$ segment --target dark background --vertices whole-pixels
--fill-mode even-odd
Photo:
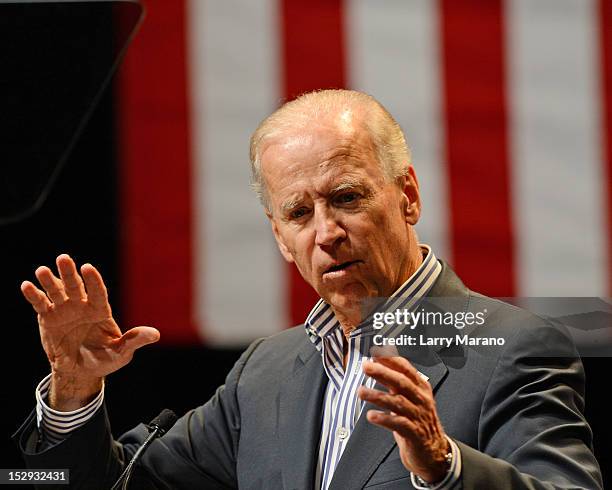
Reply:
[[[105,94],[42,209],[25,221],[0,228],[0,240],[3,261],[0,284],[0,296],[4,313],[2,353],[2,388],[0,392],[1,421],[0,468],[23,468],[24,464],[10,437],[33,408],[35,386],[49,371],[48,363],[41,345],[35,315],[21,295],[19,287],[24,279],[34,279],[33,272],[40,264],[52,265],[59,252],[68,252],[80,263],[89,261],[101,270],[106,280],[115,315],[121,325],[121,285],[118,281],[117,263],[119,254],[118,215],[116,192],[114,145],[114,100],[111,87]],[[223,380],[242,350],[214,350],[203,347],[168,347],[150,346],[137,352],[132,362],[107,380],[106,397],[111,408],[110,416],[114,431],[118,434],[141,422],[148,422],[163,408],[171,408],[180,414],[206,401]]]
[[[20,293],[19,286],[24,279],[33,279],[33,271],[40,265],[52,265],[57,255],[63,252],[71,254],[79,263],[90,262],[99,268],[105,277],[116,317],[121,326],[121,286],[119,272],[121,216],[119,212],[117,170],[115,123],[118,114],[112,84],[105,92],[41,210],[20,222],[0,227],[1,272],[0,277],[0,308],[4,314],[0,327],[4,332],[2,346],[2,371],[0,444],[1,468],[23,468],[24,464],[10,436],[34,407],[34,390],[36,385],[48,372],[48,364],[40,343],[35,315]],[[171,408],[179,414],[207,400],[221,383],[242,350],[221,350],[202,347],[177,347],[149,346],[137,352],[131,364],[107,379],[106,399],[110,407],[110,418],[116,435],[141,422],[147,422],[163,408]],[[608,381],[611,364],[609,359],[590,358],[584,360],[587,376],[587,417],[593,429],[596,453],[606,480],[612,479],[612,445],[607,417],[609,412]],[[91,58],[108,56],[106,52],[92,53],[91,49],[106,50],[104,42],[89,49]],[[18,155],[3,155],[4,167],[9,161],[24,165]],[[31,131],[44,131],[45,121]],[[108,37],[112,39],[112,26],[108,25]],[[55,83],[63,83],[60,76]]]
[[[1,324],[4,330],[1,359],[2,387],[0,391],[0,468],[25,468],[11,436],[35,405],[34,391],[37,384],[50,370],[40,341],[35,314],[19,292],[21,281],[34,279],[34,270],[41,265],[53,265],[59,252],[69,253],[78,263],[91,262],[103,273],[117,320],[122,326],[121,301],[122,294],[118,268],[121,250],[121,222],[119,198],[116,121],[119,116],[115,86],[111,83],[101,94],[101,98],[52,187],[42,207],[30,216],[0,227],[0,308],[4,315]],[[68,126],[76,130],[111,66],[119,44],[125,40],[125,24],[133,14],[99,5],[71,9],[69,14],[51,5],[22,11],[20,6],[0,5],[0,59],[4,60],[0,74],[0,133],[1,167],[0,172],[1,216],[4,220],[12,211],[22,213],[24,203],[33,204],[42,187],[40,181],[51,176],[61,159],[62,148],[71,142],[64,129]],[[170,408],[180,414],[206,401],[220,384],[242,350],[214,350],[203,347],[168,347],[150,346],[136,353],[133,362],[107,380],[106,398],[112,408],[110,417],[116,435],[141,422],[148,422],[164,408]],[[23,84],[17,73],[23,70],[31,70]],[[45,93],[55,99],[45,101]]]

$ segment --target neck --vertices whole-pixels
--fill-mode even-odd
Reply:
[[[349,339],[348,338],[351,332],[361,323],[362,317],[362,313],[361,308],[352,309],[347,311],[339,311],[332,307],[332,309],[336,318],[339,322],[344,334],[345,338]]]

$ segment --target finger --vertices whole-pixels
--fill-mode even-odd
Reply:
[[[417,407],[405,397],[401,395],[396,395],[386,392],[361,386],[358,390],[358,395],[360,399],[374,404],[384,410],[395,412],[397,414],[413,419],[415,418],[418,411]]]
[[[399,415],[387,413],[376,410],[368,410],[366,417],[369,422],[376,425],[398,433],[403,437],[409,439],[414,439],[417,432],[416,429],[416,425],[408,419]]]
[[[81,268],[81,272],[86,290],[88,300],[95,306],[105,306],[108,302],[108,297],[107,290],[101,275],[93,265],[89,264],[84,264]]]
[[[364,361],[362,364],[362,368],[365,374],[376,379],[378,381],[386,386],[397,390],[404,389],[408,389],[416,387],[414,380],[403,373],[386,366],[382,362]]]
[[[114,348],[118,350],[123,355],[132,355],[135,350],[149,344],[157,342],[160,338],[160,334],[158,330],[151,327],[142,326],[138,327],[134,327],[126,332],[118,339],[114,340]]]
[[[373,361],[405,375],[413,381],[418,386],[423,385],[423,379],[417,370],[408,360],[400,356],[396,356],[394,357],[375,357]]]
[[[24,281],[21,285],[21,289],[22,293],[27,301],[31,304],[33,308],[38,314],[42,314],[46,313],[51,306],[51,303],[48,298],[46,294],[37,288],[34,284],[29,281]]]
[[[83,282],[77,271],[75,263],[70,256],[66,254],[63,254],[57,257],[56,263],[59,271],[60,277],[64,284],[65,291],[68,298],[76,300],[80,300],[87,299]]]
[[[390,345],[386,345],[382,346],[371,346],[370,351],[371,356],[375,358],[382,357],[389,357],[400,356],[396,346]]]
[[[40,266],[34,273],[48,296],[54,304],[59,305],[63,304],[67,298],[61,280],[56,277],[49,268],[45,266]]]
[[[400,393],[415,403],[420,404],[423,399],[423,395],[419,386],[410,378],[404,374],[394,370],[377,362],[363,361],[362,368],[365,374],[373,378],[380,383],[388,388],[391,393]]]

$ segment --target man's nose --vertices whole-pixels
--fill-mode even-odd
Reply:
[[[330,246],[339,240],[346,238],[346,233],[343,227],[331,213],[323,212],[315,213],[315,232],[316,236],[315,241],[316,245],[321,246]]]

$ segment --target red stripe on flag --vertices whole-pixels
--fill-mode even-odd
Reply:
[[[602,70],[603,81],[602,79],[603,118],[604,154],[605,161],[604,172],[604,194],[607,200],[607,217],[608,269],[608,293],[612,296],[612,3],[608,0],[600,0],[599,10],[601,42]]]
[[[443,55],[443,101],[446,113],[446,146],[449,177],[449,203],[452,261],[456,270],[469,287],[493,296],[511,296],[515,291],[514,251],[509,178],[509,155],[507,135],[507,115],[505,95],[505,47],[501,0],[442,0],[441,5],[441,20]]]
[[[283,0],[281,9],[283,38],[281,43],[283,48],[283,83],[285,100],[291,99],[305,92],[316,89],[345,88],[345,61],[343,4],[342,0]],[[289,269],[289,293],[290,317],[292,324],[302,323],[318,298],[317,294],[302,278],[293,264]]]
[[[192,320],[192,236],[191,213],[189,119],[187,92],[185,0],[152,0],[147,5],[147,15],[140,31],[129,49],[117,82],[119,106],[118,130],[121,195],[120,209],[122,226],[121,272],[123,293],[122,316],[127,325],[143,324],[159,327],[164,343],[194,342],[199,339]]]

